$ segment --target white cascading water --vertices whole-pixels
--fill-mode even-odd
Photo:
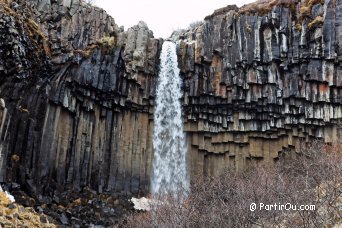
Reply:
[[[151,183],[151,189],[152,195],[157,196],[170,195],[177,196],[181,195],[186,196],[189,189],[189,179],[187,174],[186,155],[187,151],[183,129],[182,113],[180,100],[182,96],[180,72],[178,65],[176,51],[176,46],[174,43],[165,41],[162,48],[159,78],[156,94],[156,102],[154,118],[154,124],[153,147],[154,151],[152,180]]]

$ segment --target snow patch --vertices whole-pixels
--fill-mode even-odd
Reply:
[[[1,186],[0,184],[0,192],[1,192],[5,192],[7,199],[11,201],[11,203],[14,203],[15,201],[14,195],[13,197],[9,192],[5,191],[3,191],[2,187]]]
[[[134,207],[135,210],[146,211],[150,211],[151,209],[152,200],[150,199],[148,199],[144,197],[140,198],[141,199],[135,198],[134,197],[129,201],[133,203]]]

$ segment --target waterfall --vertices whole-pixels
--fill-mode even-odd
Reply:
[[[180,72],[178,65],[176,51],[176,44],[166,41],[163,45],[160,60],[161,60],[159,77],[156,94],[156,103],[154,117],[154,122],[153,147],[154,151],[152,180],[151,183],[151,191],[154,196],[170,194],[175,196],[178,192],[185,196],[189,188],[189,179],[187,174],[186,155],[187,151],[183,129],[182,113],[180,100],[182,96]]]

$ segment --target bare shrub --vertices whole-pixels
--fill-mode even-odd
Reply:
[[[238,173],[228,170],[218,177],[192,178],[196,180],[192,185],[191,192],[186,201],[179,201],[170,197],[158,200],[165,202],[149,212],[145,213],[132,213],[124,218],[121,225],[125,227],[253,227],[327,227],[337,224],[341,224],[342,188],[342,165],[342,144],[327,145],[315,140],[310,144],[303,144],[301,152],[296,158],[290,160],[282,159],[272,167],[254,166],[242,173]],[[258,210],[261,203],[265,205],[284,205],[288,204],[295,205],[299,208],[300,205],[315,205],[315,210],[283,210]],[[256,211],[250,211],[251,202],[258,206]]]
[[[187,30],[191,30],[195,29],[203,24],[203,21],[195,21],[191,23],[190,23],[187,29]]]

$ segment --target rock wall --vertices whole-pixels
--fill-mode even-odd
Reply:
[[[252,163],[260,163],[273,164],[280,156],[285,154],[292,156],[299,151],[302,141],[308,141],[318,137],[329,143],[341,140],[342,96],[342,45],[342,1],[325,0],[327,1],[303,1],[299,3],[292,1],[259,1],[241,8],[230,6],[219,10],[207,17],[202,25],[182,33],[175,33],[173,38],[179,41],[179,60],[185,82],[185,115],[192,174],[216,174],[230,166],[240,171]]]
[[[145,23],[141,22],[126,32],[121,31],[113,20],[101,9],[75,0],[71,1],[25,1],[0,5],[0,70],[1,76],[0,94],[3,98],[0,111],[1,131],[0,181],[18,182],[34,193],[61,191],[68,189],[80,190],[87,185],[100,192],[109,191],[121,191],[144,192],[148,190],[151,170],[153,115],[153,97],[162,40],[155,39]]]
[[[159,65],[159,57],[163,40],[154,39],[153,34],[143,21],[124,32],[105,11],[75,0],[0,1],[0,181],[17,182],[33,194],[62,192],[68,189],[80,190],[87,185],[100,192],[148,192],[151,170],[154,97]],[[300,3],[288,1],[262,1],[240,8],[230,6],[216,11],[197,27],[173,36],[178,45],[179,64],[184,80],[184,107],[185,127],[187,134],[191,175],[215,175],[228,166],[240,171],[254,162],[272,164],[283,154],[294,155],[299,149],[301,140],[308,141],[314,138],[321,138],[328,142],[340,140],[342,133],[340,126],[342,115],[342,46],[342,1],[304,1]]]

